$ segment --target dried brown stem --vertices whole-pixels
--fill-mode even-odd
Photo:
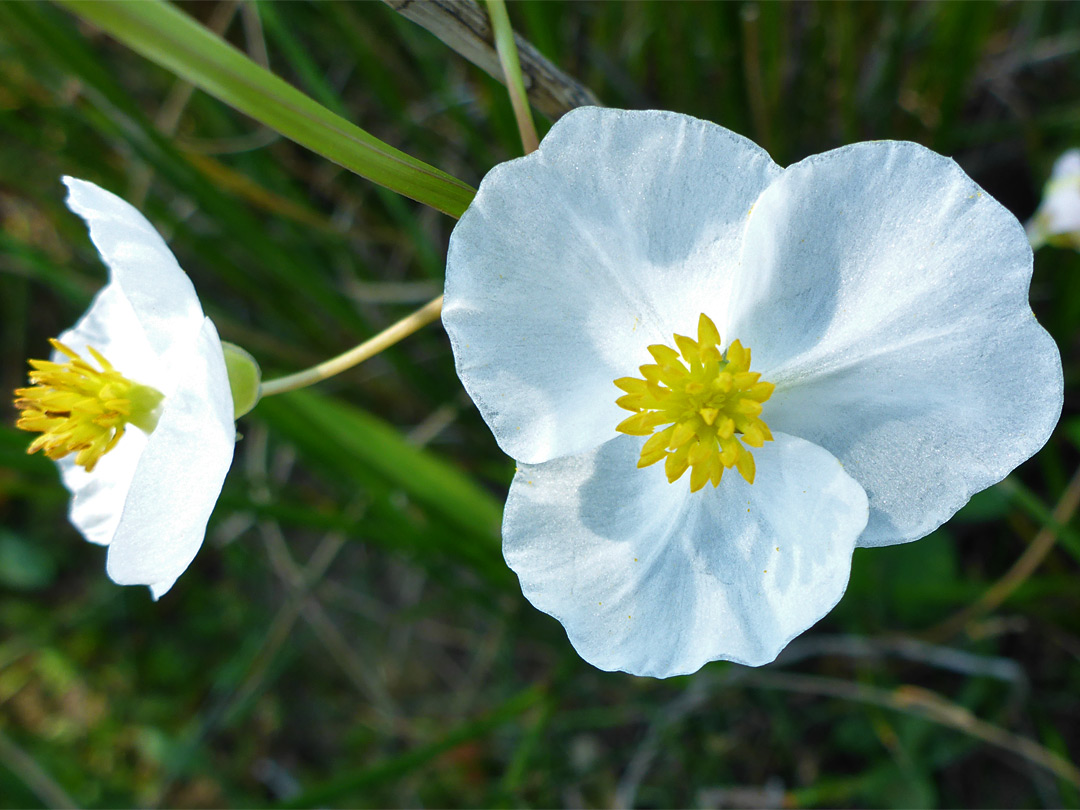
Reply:
[[[905,685],[893,690],[888,690],[839,679],[759,670],[747,676],[741,683],[746,686],[830,697],[877,706],[921,717],[935,723],[955,729],[989,744],[1008,751],[1051,772],[1074,785],[1080,786],[1080,769],[1063,757],[1032,740],[980,719],[964,707],[949,701],[937,693],[912,685]]]
[[[928,640],[939,641],[949,638],[960,632],[972,621],[993,611],[1008,599],[1034,572],[1054,547],[1059,533],[1056,527],[1068,525],[1080,505],[1080,468],[1078,468],[1063,493],[1052,513],[1054,524],[1044,526],[1009,570],[974,602],[968,605],[945,621],[923,634]]]
[[[406,18],[426,29],[455,51],[505,85],[505,77],[494,43],[494,34],[487,15],[474,0],[383,0],[386,4]],[[556,120],[571,109],[582,106],[600,106],[600,101],[589,89],[560,70],[527,41],[515,33],[515,39],[525,86],[532,107],[551,120]]]

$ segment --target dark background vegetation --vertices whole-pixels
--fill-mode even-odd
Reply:
[[[1074,759],[1080,755],[1080,533],[1070,519],[1079,495],[1076,406],[1080,255],[1047,247],[1036,256],[1031,305],[1062,348],[1066,381],[1065,416],[1046,449],[928,538],[908,546],[856,551],[851,585],[841,605],[770,666],[756,671],[716,662],[693,676],[661,681],[599,672],[577,659],[558,623],[529,607],[500,558],[497,523],[512,470],[456,380],[447,340],[436,325],[310,395],[269,399],[239,425],[244,435],[201,554],[171,592],[155,605],[144,588],[120,588],[105,578],[103,550],[83,542],[65,520],[66,496],[49,461],[26,455],[9,406],[0,438],[0,806],[170,806],[322,805],[1043,807],[1080,804]],[[44,356],[48,338],[72,323],[106,277],[80,221],[63,207],[62,173],[90,179],[130,199],[164,231],[224,337],[250,349],[272,377],[346,349],[438,293],[451,220],[340,170],[211,99],[48,4],[0,3],[0,381],[6,390],[23,383],[26,356]],[[1080,3],[510,4],[515,28],[610,106],[670,109],[710,119],[763,143],[781,165],[854,140],[909,138],[950,155],[1022,220],[1031,215],[1055,155],[1080,143]],[[506,90],[422,30],[379,3],[185,4],[184,9],[211,25],[230,20],[225,36],[310,95],[393,145],[475,185],[490,166],[521,153]]]

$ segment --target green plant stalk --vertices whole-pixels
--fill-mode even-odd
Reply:
[[[96,26],[141,55],[284,136],[371,181],[458,218],[468,206],[476,192],[471,186],[394,148],[332,112],[259,65],[181,11],[161,0],[134,2],[95,2],[91,0],[57,0],[58,4]]]
[[[500,727],[513,721],[545,697],[545,689],[534,685],[517,694],[481,718],[466,722],[447,733],[443,738],[417,747],[368,768],[345,774],[276,805],[277,808],[299,808],[320,805],[350,796],[417,771],[442,754],[466,742],[484,737]]]
[[[335,357],[300,372],[262,383],[259,396],[269,396],[307,387],[336,375],[376,355],[439,318],[444,297],[440,295],[420,309],[355,347]]]
[[[507,86],[525,153],[529,154],[538,148],[539,142],[530,109],[513,32],[504,0],[487,0],[487,7],[494,34],[496,48],[505,77]]]
[[[369,489],[375,484],[405,492],[413,502],[429,510],[435,520],[460,541],[455,547],[442,549],[467,562],[478,572],[503,587],[513,576],[499,557],[502,505],[482,485],[431,451],[411,445],[395,426],[350,404],[309,389],[261,401],[256,414],[280,436],[295,443],[308,460],[353,489]]]

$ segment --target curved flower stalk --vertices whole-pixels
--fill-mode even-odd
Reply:
[[[948,159],[910,142],[853,144],[780,169],[759,146],[719,126],[679,114],[581,108],[561,118],[534,154],[492,168],[450,239],[443,318],[462,380],[504,451],[519,462],[503,516],[504,554],[531,603],[561,621],[578,653],[599,668],[660,677],[692,672],[713,659],[763,665],[834,606],[846,588],[853,548],[909,542],[932,532],[978,491],[999,480],[1045,444],[1061,412],[1063,385],[1059,353],[1027,304],[1033,257],[1021,224]]]
[[[205,317],[191,282],[153,226],[127,202],[89,182],[65,177],[69,208],[88,223],[91,238],[109,269],[109,281],[79,321],[56,340],[51,361],[31,361],[33,386],[17,391],[21,428],[40,433],[29,451],[41,450],[58,462],[64,484],[71,491],[70,520],[89,542],[108,546],[107,573],[116,583],[148,585],[155,600],[167,591],[196,555],[232,459],[235,439],[234,406],[222,343],[212,322]]]
[[[1080,149],[1071,149],[1062,154],[1055,162],[1050,179],[1044,189],[1042,202],[1026,227],[1032,246],[1036,249],[1046,244],[1080,250]]]

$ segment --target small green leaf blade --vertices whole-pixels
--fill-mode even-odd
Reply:
[[[410,444],[391,424],[346,402],[309,390],[299,390],[262,400],[254,413],[278,434],[294,442],[307,459],[340,475],[356,478],[357,486],[363,486],[367,477],[372,476],[402,491],[454,531],[462,546],[446,551],[469,560],[473,565],[489,574],[504,570],[500,550],[501,504],[468,476],[430,451]]]
[[[227,104],[324,157],[376,183],[458,218],[470,203],[475,191],[467,184],[392,147],[317,103],[165,1],[104,3],[82,0],[58,0],[64,7],[98,27],[128,47]]]

